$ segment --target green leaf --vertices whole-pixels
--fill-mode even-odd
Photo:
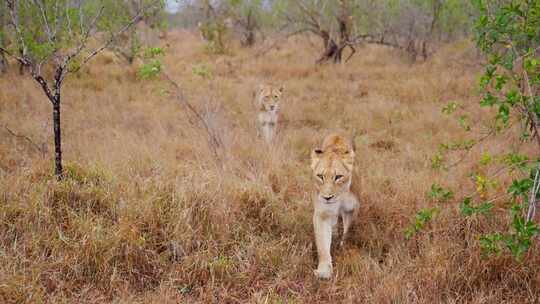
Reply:
[[[417,214],[415,216],[414,220],[405,231],[405,235],[406,239],[410,239],[413,236],[418,232],[424,228],[427,223],[431,221],[433,217],[440,210],[437,208],[424,208],[419,210]]]
[[[476,214],[486,214],[490,212],[493,207],[493,203],[487,202],[483,203],[477,206],[473,206],[471,205],[472,201],[472,198],[468,197],[466,197],[460,206],[460,208],[461,214],[467,217]]]
[[[145,58],[149,59],[158,57],[164,55],[164,51],[162,48],[158,47],[149,47],[151,48],[147,48],[144,52],[144,58]]]
[[[152,61],[144,65],[139,69],[138,73],[138,77],[141,79],[150,79],[155,77],[160,74],[160,73],[162,69],[162,65],[160,61],[158,60],[152,60]]]
[[[514,88],[507,92],[506,97],[506,102],[513,106],[514,105],[519,101],[520,97],[520,95],[518,91]]]
[[[470,131],[471,129],[470,125],[468,121],[468,119],[469,119],[467,115],[461,115],[460,117],[459,115],[458,121],[459,125],[466,131]]]
[[[480,246],[484,254],[499,254],[501,251],[501,247],[500,242],[502,241],[503,237],[500,233],[495,233],[491,234],[488,234],[480,237],[479,242],[480,242]]]
[[[499,91],[502,90],[503,87],[506,83],[508,78],[506,77],[508,76],[501,75],[497,75],[495,78],[495,89]]]
[[[486,153],[483,153],[481,158],[480,160],[480,164],[485,166],[491,163],[493,159],[489,152],[484,152]]]
[[[436,200],[439,202],[446,202],[453,198],[454,196],[453,192],[451,190],[445,189],[439,185],[437,184],[432,184],[431,189],[431,190],[428,194],[428,196],[432,199]]]
[[[442,108],[442,113],[448,115],[452,114],[454,112],[458,109],[459,105],[459,104],[455,102],[451,102],[446,105],[446,106]]]
[[[486,93],[486,94],[482,100],[481,99],[480,105],[484,107],[488,106],[492,106],[496,104],[498,101],[498,99],[496,97],[489,93]]]
[[[511,185],[508,189],[508,193],[512,194],[515,197],[522,196],[526,196],[533,184],[533,180],[529,178],[524,178],[526,179],[518,180],[513,180],[512,184]]]
[[[510,111],[509,107],[505,104],[501,104],[500,106],[499,104],[499,110],[497,116],[497,118],[501,120],[502,122],[507,123],[509,119]]]
[[[528,156],[516,153],[509,153],[504,156],[502,161],[508,166],[519,169],[524,169],[527,167],[527,163],[529,159],[529,157]]]
[[[212,72],[208,66],[204,64],[200,64],[198,65],[194,65],[192,68],[192,73],[203,78],[212,78]]]

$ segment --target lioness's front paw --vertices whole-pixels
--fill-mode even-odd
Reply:
[[[332,275],[332,266],[330,265],[319,265],[319,267],[315,270],[314,271],[315,276],[320,279],[330,279]]]

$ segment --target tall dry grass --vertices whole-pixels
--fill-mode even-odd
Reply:
[[[474,188],[468,175],[482,151],[500,152],[516,144],[509,136],[490,139],[449,172],[432,170],[430,160],[440,143],[467,136],[453,118],[441,114],[441,108],[450,101],[458,101],[473,114],[474,124],[481,124],[491,113],[477,107],[476,85],[479,67],[468,43],[449,45],[425,63],[410,65],[398,52],[378,47],[363,47],[348,64],[317,66],[312,63],[318,52],[303,40],[295,40],[257,59],[251,50],[234,49],[234,55],[217,57],[205,53],[196,36],[182,31],[168,34],[164,63],[168,74],[182,86],[186,98],[197,107],[223,143],[218,163],[213,157],[204,132],[193,127],[192,118],[175,98],[173,89],[163,80],[138,81],[135,67],[126,67],[108,53],[96,59],[93,65],[67,80],[63,104],[63,121],[66,180],[58,184],[52,176],[50,107],[35,83],[12,72],[0,78],[0,122],[49,150],[44,156],[25,140],[0,130],[0,303],[109,303],[522,303],[539,301],[540,273],[537,243],[522,263],[505,256],[482,259],[476,236],[505,226],[509,218],[497,207],[492,217],[464,219],[459,215],[457,199],[446,207],[426,229],[408,241],[402,233],[418,209],[434,205],[425,194],[434,181],[458,189],[457,197]],[[316,263],[311,224],[311,174],[308,167],[309,151],[328,130],[336,129],[356,130],[357,166],[355,185],[363,206],[346,248],[334,250],[336,276],[330,281],[317,281],[311,273]],[[276,143],[269,146],[257,138],[252,93],[259,82],[284,83],[286,97],[282,105],[283,123]],[[192,71],[202,67],[210,72],[203,75]],[[504,192],[504,182],[492,191]]]

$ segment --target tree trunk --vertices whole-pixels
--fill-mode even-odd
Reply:
[[[53,103],[53,126],[54,132],[55,154],[55,173],[57,180],[61,180],[63,176],[62,158],[61,137],[61,115],[60,100],[60,96],[58,93],[56,99]]]
[[[252,47],[255,43],[255,34],[253,30],[248,28],[244,34],[243,45],[245,47]]]
[[[256,38],[255,35],[255,29],[257,28],[257,24],[255,18],[253,18],[252,14],[252,10],[249,10],[246,20],[244,28],[243,41],[243,46],[248,47],[252,47],[255,43]]]
[[[323,63],[332,60],[336,64],[341,63],[344,49],[348,46],[350,47],[352,51],[351,55],[347,60],[355,53],[354,49],[350,43],[350,20],[351,18],[350,13],[349,4],[347,0],[341,0],[340,3],[341,12],[336,18],[338,25],[339,34],[337,38],[332,38],[327,31],[321,31],[321,35],[320,35],[323,39],[325,47],[325,51],[317,63]]]
[[[2,54],[4,53],[0,54],[0,74],[5,73],[7,71],[8,67],[8,63],[6,58],[4,54]]]
[[[0,4],[0,8],[2,8],[2,10],[0,13],[0,46],[5,47],[5,44],[8,44],[3,40],[5,40],[4,35],[4,9]],[[4,53],[0,51],[0,74],[1,74],[7,71],[8,66],[8,62]]]
[[[19,62],[19,73],[20,75],[24,75],[24,73],[26,69],[25,65],[23,63]],[[20,57],[24,58],[24,51],[21,47],[19,50],[19,53]]]
[[[316,60],[318,64],[324,63],[330,61],[337,64],[342,62],[343,52],[345,48],[345,46],[338,46],[338,45],[333,39],[329,39],[324,52],[320,59]]]
[[[422,43],[421,52],[423,60],[426,61],[428,57],[428,51],[427,44],[426,40],[423,40]]]
[[[323,40],[324,45],[325,49],[321,57],[317,60],[317,64],[321,64],[327,62],[331,60],[335,63],[341,63],[341,55],[343,48],[338,46],[334,39],[330,35],[327,31],[321,31],[320,36]]]
[[[406,49],[407,54],[408,53],[410,61],[413,63],[416,62],[417,54],[417,50],[414,39],[411,38],[408,42]]]

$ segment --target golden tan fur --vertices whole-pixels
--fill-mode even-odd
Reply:
[[[279,108],[283,92],[283,86],[277,87],[269,85],[260,85],[256,93],[256,103],[258,110],[257,120],[260,132],[261,132],[264,139],[268,142],[272,141],[275,135],[279,118]]]
[[[343,136],[338,134],[331,134],[324,139],[321,148],[314,149],[311,154],[311,165],[316,181],[316,193],[313,200],[314,204],[314,208],[313,223],[319,262],[317,268],[314,272],[318,278],[329,279],[332,274],[332,260],[330,252],[332,237],[332,229],[336,224],[340,215],[342,217],[343,225],[343,232],[341,242],[342,245],[359,207],[359,203],[356,197],[350,190],[352,179],[355,153],[352,143]]]

